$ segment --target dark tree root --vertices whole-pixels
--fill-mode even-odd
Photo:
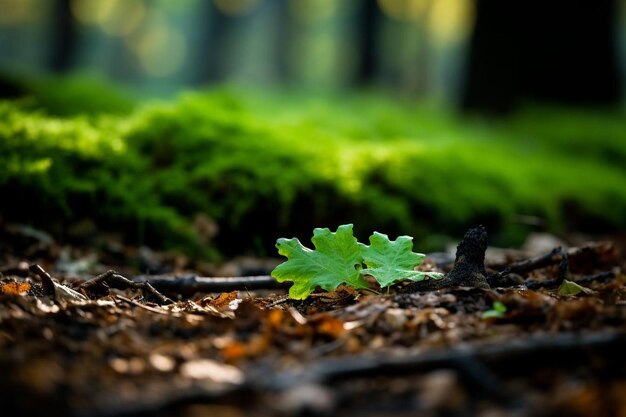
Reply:
[[[142,291],[159,304],[161,305],[172,304],[173,301],[159,292],[148,282],[135,282],[128,279],[112,270],[109,270],[80,285],[79,288],[88,292],[97,292],[103,288],[110,287],[121,289],[137,289]]]
[[[457,247],[456,256],[453,269],[440,280],[430,280],[415,282],[401,289],[400,293],[424,292],[457,287],[483,288],[508,287],[520,285],[525,285],[530,289],[545,287],[556,287],[569,277],[570,257],[575,256],[585,255],[594,250],[590,247],[586,247],[574,249],[568,252],[558,247],[546,254],[515,263],[496,273],[487,274],[484,263],[487,246],[487,231],[482,225],[468,231]],[[542,268],[559,264],[558,278],[541,282],[533,281],[525,281],[520,275]],[[575,282],[605,281],[616,277],[616,271],[609,271],[576,279]]]
[[[327,359],[319,361],[307,369],[291,372],[286,372],[266,381],[269,389],[284,389],[306,381],[328,383],[358,377],[370,377],[384,375],[403,375],[445,368],[458,369],[461,362],[477,361],[483,364],[491,365],[500,372],[517,374],[521,372],[526,372],[534,367],[539,368],[547,366],[569,366],[573,363],[581,363],[581,357],[597,354],[609,358],[617,358],[621,356],[626,343],[626,336],[620,332],[599,332],[597,333],[564,333],[556,335],[543,335],[485,344],[468,345],[454,348],[438,349],[413,355],[395,357],[387,355],[379,356],[369,355]],[[466,373],[468,368],[462,367],[461,372]]]
[[[288,288],[289,284],[277,282],[274,278],[268,275],[240,277],[200,277],[192,275],[180,276],[162,275],[164,276],[138,276],[133,278],[133,282],[144,283],[149,283],[154,287],[160,291],[171,295],[176,294],[186,296],[191,296],[197,292],[208,293],[228,292],[238,290],[246,290],[269,289]]]
[[[457,247],[456,256],[453,269],[440,280],[430,280],[415,282],[405,287],[400,291],[403,293],[409,293],[435,290],[454,287],[463,287],[490,288],[487,278],[484,263],[487,246],[487,233],[485,227],[481,225],[468,231]]]
[[[616,378],[621,376],[621,368],[609,365],[621,360],[626,343],[626,337],[622,333],[605,332],[588,334],[570,333],[515,339],[488,344],[473,344],[441,350],[437,349],[406,356],[380,355],[369,355],[322,359],[303,369],[268,374],[265,366],[249,370],[244,381],[231,385],[214,387],[209,384],[194,384],[179,388],[173,387],[157,396],[142,391],[130,401],[123,399],[98,403],[97,414],[103,416],[138,415],[148,415],[156,410],[171,408],[188,404],[240,401],[243,396],[253,402],[270,393],[286,392],[295,387],[307,385],[323,385],[328,386],[360,379],[387,377],[405,377],[415,375],[426,375],[430,372],[441,369],[449,369],[457,374],[461,383],[479,397],[492,399],[505,406],[519,407],[519,393],[506,387],[503,381],[511,376],[530,375],[538,369],[566,369],[571,372],[572,366],[592,366],[606,378]]]
[[[606,271],[600,273],[582,277],[572,280],[578,284],[587,284],[593,282],[607,282],[615,278],[618,274],[614,271]],[[528,289],[549,288],[556,287],[560,285],[563,281],[560,277],[555,279],[542,281],[532,281],[525,284]]]

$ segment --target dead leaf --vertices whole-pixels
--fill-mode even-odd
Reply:
[[[247,356],[247,352],[246,345],[239,341],[234,341],[226,346],[222,349],[222,353],[225,359],[230,362],[236,361],[241,359]]]
[[[353,287],[349,287],[344,285],[341,285],[334,290],[330,292],[316,293],[309,295],[312,297],[324,302],[331,302],[341,300],[352,297],[357,293]]]
[[[283,315],[284,315],[282,310],[275,309],[270,311],[267,316],[266,323],[272,328],[278,328],[281,324],[283,321]]]
[[[317,332],[336,338],[341,337],[345,332],[344,324],[343,321],[337,319],[327,314],[323,314],[318,316],[311,319],[310,323],[316,327]]]
[[[576,295],[580,293],[590,294],[594,294],[595,291],[568,280],[564,280],[558,289],[558,295]]]
[[[20,282],[22,283],[14,282],[10,282],[5,284],[1,286],[3,294],[12,295],[25,295],[31,289],[31,284],[26,282]]]
[[[236,310],[241,302],[242,300],[237,298],[237,290],[232,292],[223,292],[218,296],[214,298],[210,296],[205,297],[196,302],[199,305],[203,307],[212,307],[216,309],[221,311],[226,310]]]

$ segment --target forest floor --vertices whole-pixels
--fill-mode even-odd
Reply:
[[[618,242],[594,242],[540,254],[513,250],[487,251],[486,272],[506,271],[517,280],[514,285],[486,288],[465,287],[406,293],[400,285],[378,295],[344,288],[331,293],[316,293],[303,302],[287,299],[285,288],[274,284],[265,276],[249,279],[198,278],[202,273],[174,256],[119,247],[117,251],[62,247],[32,229],[15,227],[1,231],[4,245],[0,260],[0,401],[3,415],[92,416],[265,416],[269,415],[408,416],[626,416],[626,284],[624,253]],[[446,273],[453,268],[454,256],[437,254],[427,259],[427,266]],[[236,273],[270,270],[273,261],[240,261]],[[133,266],[162,273],[154,278],[132,276]],[[113,267],[119,272],[96,276]]]

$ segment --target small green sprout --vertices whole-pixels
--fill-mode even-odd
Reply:
[[[495,318],[503,318],[507,310],[506,306],[501,302],[496,300],[493,304],[492,309],[486,311],[482,313],[481,317],[482,319]]]
[[[420,281],[428,278],[439,279],[444,275],[439,273],[415,271],[414,268],[423,261],[425,255],[412,252],[412,237],[400,236],[394,241],[390,241],[387,235],[375,232],[370,238],[370,246],[359,243],[353,235],[352,224],[340,225],[335,233],[326,228],[315,228],[312,240],[315,250],[303,246],[297,238],[289,239],[279,238],[276,245],[280,254],[289,259],[272,270],[272,275],[278,282],[291,281],[295,282],[289,290],[290,297],[296,299],[306,299],[318,286],[327,291],[331,291],[343,284],[362,289],[368,287],[368,283],[364,278],[365,274],[371,276],[383,287],[388,287],[402,280]]]

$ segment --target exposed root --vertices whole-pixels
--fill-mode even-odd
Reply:
[[[288,284],[279,283],[272,277],[267,275],[242,277],[200,277],[192,275],[184,276],[139,276],[132,278],[135,283],[149,283],[154,287],[160,291],[167,294],[177,294],[185,296],[190,296],[197,292],[208,293],[218,293],[239,290],[271,289],[280,288],[288,288]]]
[[[112,270],[109,270],[80,285],[79,288],[88,291],[96,290],[97,292],[98,287],[107,286],[111,286],[120,289],[137,289],[146,293],[156,301],[159,305],[172,304],[173,301],[159,292],[148,282],[135,282],[128,279]]]
[[[487,233],[485,227],[481,225],[468,231],[457,247],[456,257],[453,269],[443,278],[439,280],[429,280],[416,282],[409,285],[401,291],[407,293],[436,290],[446,288],[463,286],[464,287],[489,288],[484,263],[487,246]]]
[[[550,287],[558,287],[566,279],[578,282],[587,282],[610,279],[616,276],[616,272],[612,271],[581,277],[574,279],[570,278],[570,259],[593,254],[595,247],[578,248],[567,251],[558,247],[546,254],[515,263],[498,272],[490,274],[486,273],[484,262],[487,245],[487,231],[482,225],[468,231],[457,247],[456,257],[453,269],[440,280],[431,280],[416,282],[405,287],[399,292],[404,293],[422,292],[457,287],[485,288],[504,287],[510,287],[520,285],[525,285],[529,288]],[[541,282],[531,281],[525,281],[520,275],[553,265],[558,265],[558,278]]]

